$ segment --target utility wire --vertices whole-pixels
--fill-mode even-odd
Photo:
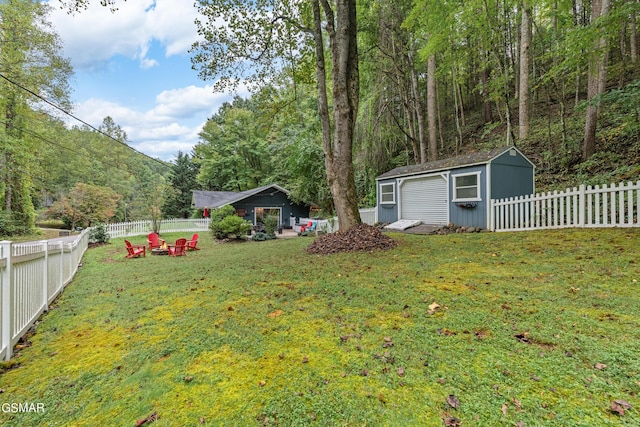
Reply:
[[[21,131],[43,142],[63,149],[71,152],[79,156],[85,157],[90,160],[94,160],[98,156],[94,154],[94,158],[90,155],[70,148],[60,144],[52,141],[46,138],[39,134],[28,129],[23,128]],[[114,168],[129,174],[133,173],[130,170],[124,169],[118,166],[113,165],[109,165],[110,168]],[[5,120],[0,120],[0,124],[7,125],[8,124]],[[104,163],[100,158],[99,160]]]
[[[25,87],[5,76],[4,74],[0,73],[0,77],[8,82],[25,91],[72,118],[87,126],[93,130],[101,134],[143,156],[166,167],[170,167],[167,163],[139,151],[124,142],[119,140],[104,132],[69,112],[38,94]]]

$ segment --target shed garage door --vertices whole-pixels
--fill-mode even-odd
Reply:
[[[447,224],[449,219],[448,214],[448,189],[446,178],[442,175],[436,175],[422,178],[408,179],[402,182],[400,189],[401,219],[421,220],[426,224],[443,225]]]

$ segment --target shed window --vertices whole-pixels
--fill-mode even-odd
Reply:
[[[453,176],[454,197],[454,201],[480,201],[480,179],[479,181],[480,172]]]
[[[391,204],[395,203],[395,185],[392,183],[388,184],[381,184],[380,189],[380,203],[385,204]]]

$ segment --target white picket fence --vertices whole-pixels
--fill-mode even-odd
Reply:
[[[599,186],[582,186],[566,190],[491,201],[491,231],[512,231],[561,228],[604,227],[640,227],[640,181],[635,183],[631,182]]]
[[[10,360],[14,346],[29,329],[43,312],[48,310],[48,306],[72,279],[77,271],[83,255],[88,247],[88,230],[84,230],[72,241],[43,241],[19,244],[6,241],[0,243],[0,359]]]
[[[369,225],[373,225],[377,223],[378,222],[377,217],[377,208],[364,208],[359,210],[362,222]]]
[[[197,232],[209,230],[210,218],[199,218],[197,219],[164,219],[160,221],[159,230],[161,233],[180,232]],[[108,233],[111,238],[115,238],[150,234],[153,230],[153,223],[150,219],[131,222],[108,224]]]

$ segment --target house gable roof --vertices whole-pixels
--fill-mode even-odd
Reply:
[[[238,202],[252,196],[272,188],[276,191],[280,191],[287,195],[289,194],[289,191],[275,184],[263,186],[241,192],[219,191],[213,191],[193,190],[192,203],[193,207],[202,209],[203,208],[213,209]]]
[[[434,172],[481,164],[486,164],[508,151],[514,149],[530,163],[534,165],[514,146],[494,148],[490,150],[474,152],[458,156],[417,165],[401,166],[378,176],[377,180]]]

